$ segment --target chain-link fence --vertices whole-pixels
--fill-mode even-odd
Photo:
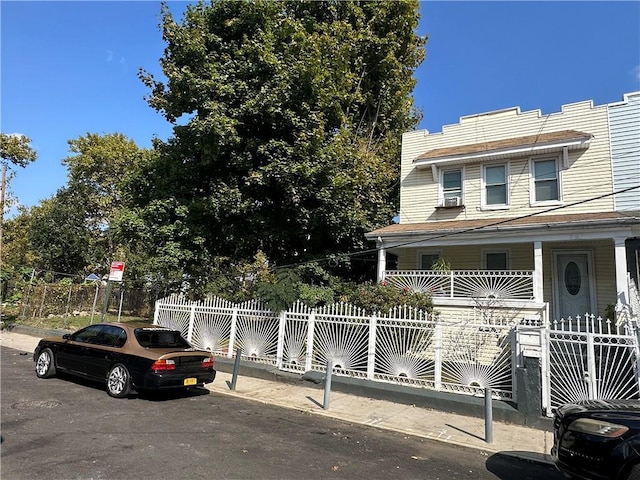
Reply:
[[[151,317],[156,296],[150,290],[140,289],[128,289],[120,285],[113,285],[109,292],[106,284],[66,284],[60,283],[54,284],[40,283],[33,285],[25,285],[22,299],[20,306],[19,316],[25,318],[40,318],[69,315],[86,316],[100,314],[103,310],[107,294],[109,295],[107,313],[126,316]]]
[[[5,312],[11,310],[16,318],[45,318],[55,316],[81,316],[100,317],[105,307],[105,303],[108,294],[107,314],[128,317],[152,318],[154,306],[156,299],[163,296],[166,292],[160,292],[151,287],[145,288],[129,288],[120,283],[112,283],[110,289],[105,281],[80,284],[64,282],[53,283],[11,281],[2,283],[2,302]]]

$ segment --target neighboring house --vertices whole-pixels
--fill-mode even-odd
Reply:
[[[595,107],[590,100],[562,106],[561,112],[543,115],[539,110],[522,112],[517,107],[460,118],[460,123],[445,126],[440,134],[413,130],[402,137],[400,208],[399,223],[368,232],[365,237],[376,242],[378,250],[378,278],[402,287],[434,293],[434,303],[440,311],[468,306],[499,304],[512,309],[544,306],[552,320],[586,314],[605,315],[615,305],[618,311],[628,311],[630,291],[636,291],[630,279],[637,281],[638,248],[640,235],[640,92],[624,96],[623,102]],[[392,263],[398,267],[387,270]]]

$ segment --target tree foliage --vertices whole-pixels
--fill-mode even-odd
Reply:
[[[216,1],[188,6],[182,22],[176,22],[166,5],[162,11],[162,33],[167,45],[161,64],[166,83],[141,70],[140,77],[150,90],[148,103],[176,125],[173,138],[156,144],[158,156],[128,185],[133,203],[126,223],[159,250],[172,246],[175,268],[194,273],[217,257],[249,261],[259,249],[276,263],[294,262],[338,252],[352,252],[365,248],[364,232],[389,223],[397,211],[398,178],[397,163],[402,133],[414,127],[419,119],[413,108],[414,71],[424,57],[424,40],[415,34],[418,18],[416,0],[396,2],[333,2]]]
[[[130,176],[135,175],[140,166],[151,157],[152,151],[138,148],[133,141],[118,133],[101,135],[89,133],[78,138],[68,141],[71,155],[62,161],[68,169],[68,181],[66,186],[57,191],[55,195],[29,210],[23,209],[10,227],[21,225],[25,233],[23,237],[7,238],[15,252],[12,257],[14,262],[29,260],[33,266],[43,270],[78,275],[82,278],[88,273],[108,274],[111,260],[124,260],[128,252],[118,240],[117,230],[112,227],[121,216],[125,200],[122,187]]]
[[[51,198],[43,201],[38,206],[31,208],[31,216],[28,229],[28,236],[30,247],[35,253],[34,267],[61,273],[69,273],[80,274],[85,272],[96,252],[93,248],[90,230],[87,228],[82,196],[77,196],[75,190],[61,189]]]
[[[37,155],[35,151],[31,146],[31,139],[24,135],[10,134],[0,133],[0,157],[3,161],[11,163],[17,166],[24,167],[37,158]]]

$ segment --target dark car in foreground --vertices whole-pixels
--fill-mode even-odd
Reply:
[[[554,414],[554,445],[551,452],[557,467],[568,478],[596,480],[640,480],[640,400],[590,400],[562,406]]]
[[[110,396],[118,398],[126,397],[131,391],[188,388],[213,382],[216,374],[213,355],[209,352],[193,348],[177,331],[154,325],[123,323],[101,323],[88,326],[71,334],[41,339],[35,350],[33,358],[36,363],[35,371],[38,378],[48,378],[60,371],[104,383]]]

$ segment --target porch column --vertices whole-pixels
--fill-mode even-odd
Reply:
[[[629,303],[629,291],[627,277],[627,262],[625,242],[625,237],[614,237],[615,269],[617,298],[616,307],[616,312],[621,312],[622,309],[627,307]]]
[[[534,261],[533,284],[533,299],[537,302],[543,302],[543,274],[542,245],[542,241],[534,241]]]
[[[377,278],[378,283],[382,282],[384,278],[384,273],[386,269],[386,251],[383,245],[381,237],[377,238],[376,246],[378,250]]]

